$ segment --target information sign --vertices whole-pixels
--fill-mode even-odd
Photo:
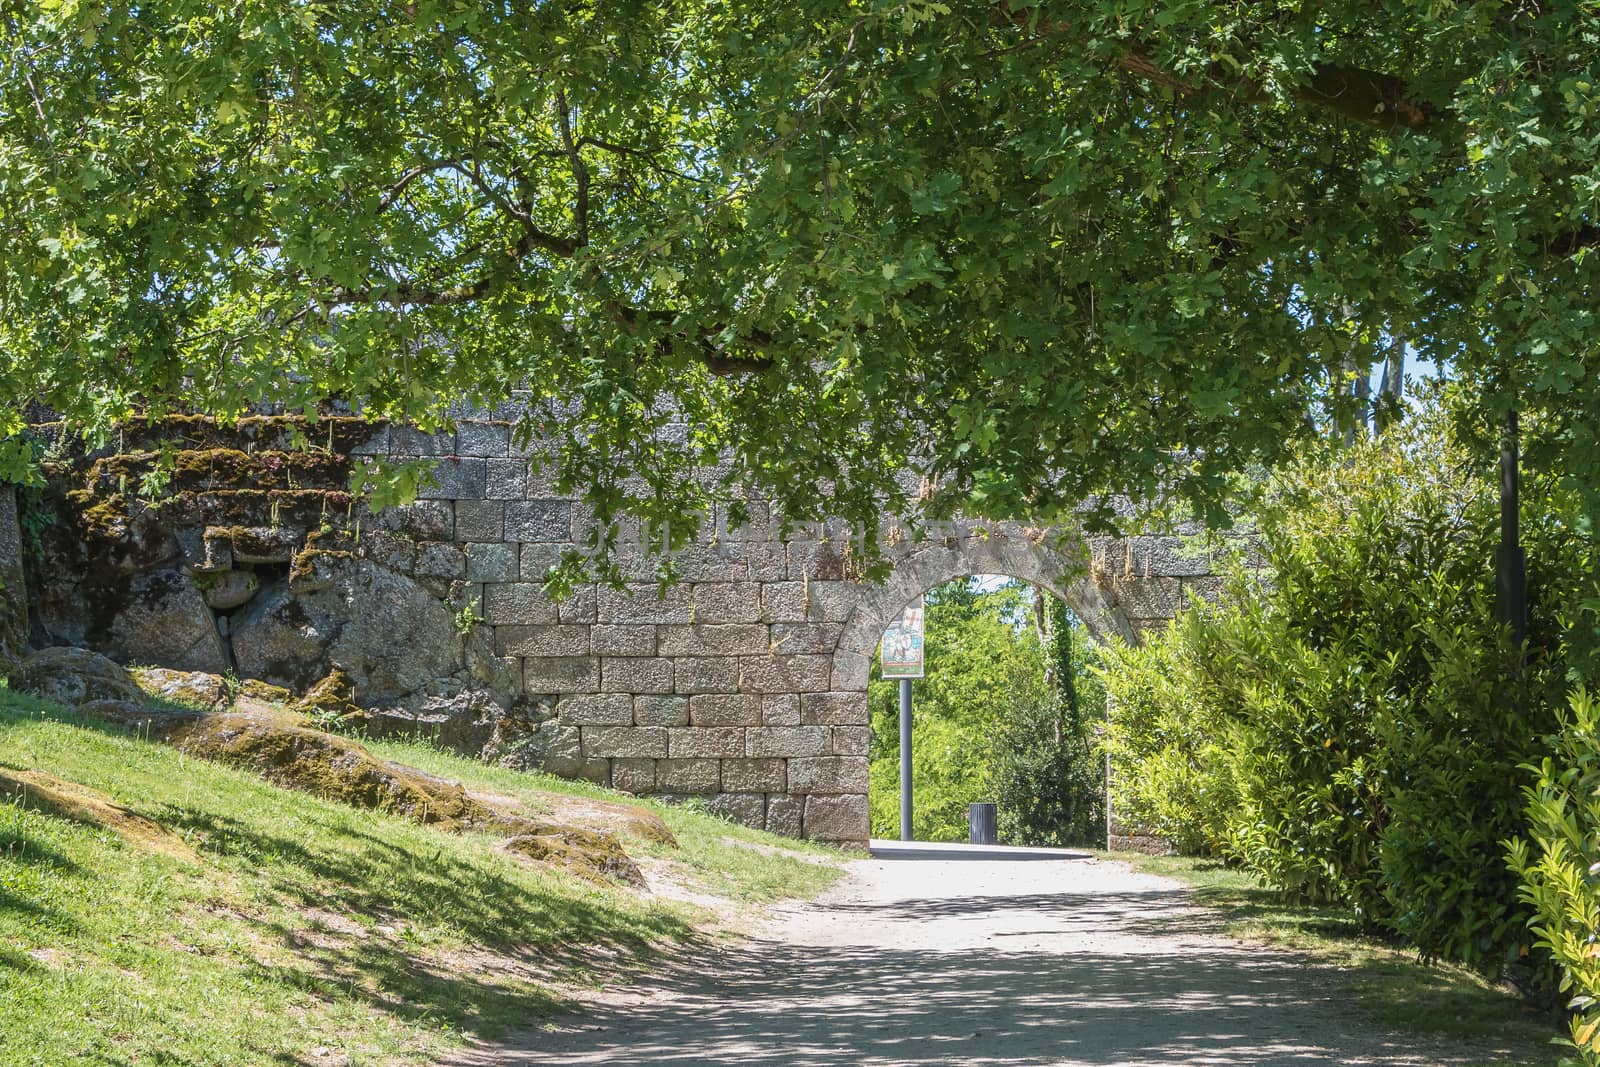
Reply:
[[[919,596],[914,602],[906,607],[901,617],[891,624],[885,631],[880,648],[881,675],[885,678],[919,678],[924,676],[924,630],[925,608],[924,599]]]

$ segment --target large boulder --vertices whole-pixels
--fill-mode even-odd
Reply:
[[[296,691],[304,691],[328,673],[328,647],[337,632],[337,620],[312,618],[291,595],[286,581],[278,581],[262,589],[240,615],[233,618],[231,628],[231,645],[240,676],[255,678]]]
[[[141,702],[145,695],[125,668],[108,657],[86,649],[67,646],[57,646],[36,651],[23,662],[16,678],[18,686],[48,700],[70,706],[101,700]]]
[[[179,670],[223,673],[229,664],[211,611],[193,580],[178,571],[164,570],[136,576],[129,584],[127,598],[111,621],[105,651],[123,662],[154,664]]]
[[[338,666],[354,684],[354,702],[372,707],[439,692],[439,681],[467,673],[465,646],[450,605],[409,577],[363,559],[334,557],[324,578],[302,593],[285,583],[276,583],[261,591],[232,625],[233,650],[240,673],[304,692]]]
[[[561,869],[593,883],[602,884],[618,882],[638,888],[645,887],[645,880],[638,866],[626,853],[617,839],[608,832],[574,827],[550,827],[536,833],[515,836],[504,842],[503,848],[515,855]]]

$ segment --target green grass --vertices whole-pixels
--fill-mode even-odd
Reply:
[[[178,832],[201,855],[199,865],[141,849],[107,831],[0,802],[0,1062],[10,1067],[69,1063],[189,1065],[305,1064],[322,1045],[365,1065],[429,1064],[473,1035],[492,1037],[535,1023],[560,1004],[548,982],[643,967],[660,947],[696,937],[706,911],[620,889],[599,888],[510,859],[486,835],[451,836],[401,819],[318,800],[72,716],[59,708],[0,689],[0,765],[46,771],[97,790]],[[829,855],[684,810],[662,809],[683,848],[654,850],[694,883],[740,901],[814,893],[837,875]],[[382,744],[383,755],[541,806],[557,788],[604,796],[604,791],[490,767],[414,745]],[[755,852],[751,845],[783,845],[783,852]]]
[[[1105,857],[1129,863],[1144,871],[1176,878],[1190,885],[1197,902],[1222,912],[1226,932],[1242,939],[1304,952],[1348,972],[1348,991],[1374,1019],[1393,1029],[1469,1041],[1496,1039],[1516,1050],[1513,1059],[1494,1061],[1497,1067],[1556,1067],[1563,1056],[1550,1042],[1562,1032],[1560,1020],[1548,1012],[1537,1011],[1507,986],[1491,983],[1469,969],[1446,963],[1424,964],[1412,952],[1364,935],[1355,917],[1345,910],[1288,903],[1249,874],[1209,859],[1108,852]]]

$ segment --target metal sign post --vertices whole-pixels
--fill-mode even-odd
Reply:
[[[913,836],[912,729],[912,679],[904,676],[899,683],[900,788],[900,828],[902,841],[911,841]]]
[[[924,630],[925,608],[924,599],[919,596],[885,632],[880,649],[880,665],[883,678],[899,678],[900,776],[900,836],[903,841],[913,840],[912,731],[912,678],[924,677]]]

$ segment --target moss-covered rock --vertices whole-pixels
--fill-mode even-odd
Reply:
[[[536,821],[499,811],[468,796],[461,785],[403,765],[380,760],[358,742],[310,728],[294,715],[255,712],[214,714],[176,722],[160,733],[191,755],[253,771],[277,785],[365,809],[387,811],[450,831],[476,830],[525,834],[541,827]]]
[[[298,710],[324,719],[331,718],[340,719],[353,716],[361,716],[364,711],[354,703],[354,682],[343,669],[335,666],[328,674],[309,689],[294,705]]]
[[[540,832],[518,835],[507,840],[502,847],[515,855],[561,869],[597,884],[622,883],[638,888],[645,887],[645,880],[637,865],[626,853],[617,838],[607,832],[574,827],[550,827]]]
[[[588,827],[600,828],[610,832],[652,843],[676,847],[678,842],[661,817],[654,811],[639,805],[571,795],[551,794],[552,814],[560,820]]]
[[[23,661],[16,680],[18,686],[48,700],[71,706],[104,699],[138,702],[143,699],[143,692],[125,668],[107,657],[86,649],[66,646],[56,646],[37,651]]]
[[[135,667],[128,672],[141,691],[155,699],[205,710],[216,710],[232,704],[233,694],[227,681],[219,675],[205,672],[188,672],[158,667]]]

